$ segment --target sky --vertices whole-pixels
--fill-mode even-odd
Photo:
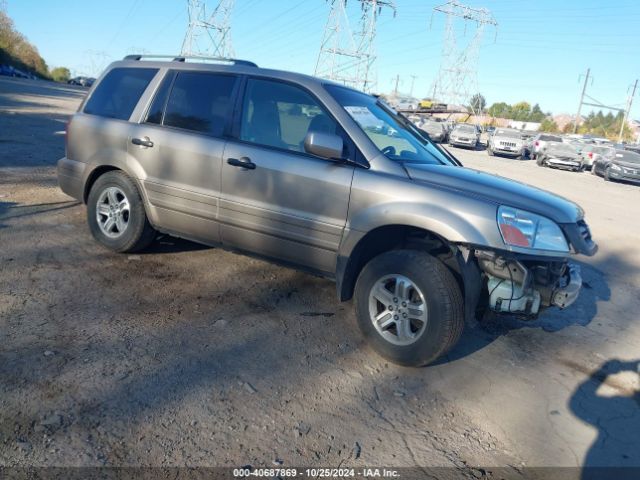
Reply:
[[[498,23],[497,28],[485,28],[478,67],[478,90],[486,97],[488,104],[501,101],[539,103],[544,112],[576,114],[585,71],[590,67],[592,80],[587,87],[587,94],[606,105],[624,108],[633,82],[640,77],[640,0],[463,0],[466,5],[488,8]],[[187,24],[187,0],[112,0],[108,1],[64,0],[8,0],[8,12],[19,30],[35,45],[50,66],[66,66],[75,74],[87,73],[95,75],[108,63],[130,53],[179,54]],[[232,40],[237,57],[253,61],[260,66],[313,74],[331,2],[323,0],[236,0],[232,18]],[[394,0],[398,11],[394,18],[391,10],[381,11],[375,41],[377,57],[375,64],[379,92],[391,92],[399,75],[399,91],[409,93],[413,82],[413,94],[419,98],[429,96],[442,56],[445,18],[440,14],[433,14],[433,7],[446,1],[414,0]],[[469,41],[475,26],[468,24],[466,34],[460,22],[456,30],[459,46]],[[640,119],[640,87],[634,101],[631,118]],[[358,0],[348,0],[347,5],[354,24],[358,13]],[[218,0],[206,0],[212,9]],[[584,114],[592,107],[583,107]]]

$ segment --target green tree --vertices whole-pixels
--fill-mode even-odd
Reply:
[[[34,73],[42,77],[48,78],[49,74],[47,66],[45,62],[39,54],[37,48],[33,45],[20,33],[15,28],[13,22],[4,11],[0,11],[0,64],[9,64],[16,68]]]
[[[470,101],[469,107],[472,112],[478,114],[484,111],[487,103],[485,98],[482,94],[478,93],[473,95]]]
[[[70,72],[68,68],[64,67],[57,67],[51,70],[50,75],[53,80],[57,82],[66,83],[70,78]]]
[[[559,130],[557,123],[551,118],[545,118],[541,120],[540,131],[553,133],[557,133]]]
[[[499,103],[494,103],[489,107],[488,111],[489,115],[493,117],[504,118],[511,118],[511,106],[504,102],[497,102]]]
[[[512,118],[515,120],[524,121],[528,121],[531,113],[531,105],[527,102],[523,101],[517,103],[513,105],[511,110],[512,112]]]

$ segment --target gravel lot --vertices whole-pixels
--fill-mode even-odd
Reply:
[[[0,79],[0,466],[274,466],[324,466],[351,465],[456,467],[468,475],[483,473],[465,467],[511,466],[515,476],[522,466],[640,465],[640,384],[637,367],[640,356],[640,187],[608,183],[590,175],[539,168],[533,162],[488,157],[486,152],[452,149],[467,166],[527,182],[577,201],[584,209],[601,252],[591,259],[580,258],[585,284],[579,301],[566,311],[549,310],[533,323],[512,318],[469,325],[459,346],[436,365],[416,370],[388,364],[369,350],[360,337],[350,303],[338,304],[333,283],[258,260],[164,236],[149,251],[135,256],[109,253],[92,240],[85,222],[85,208],[58,190],[53,165],[64,152],[63,124],[82,99],[82,89],[35,81]]]

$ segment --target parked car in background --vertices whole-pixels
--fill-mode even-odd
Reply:
[[[79,76],[71,79],[67,82],[68,84],[86,87],[88,88],[92,86],[95,81],[95,78],[83,76]]]
[[[630,151],[638,153],[640,153],[640,144],[626,144],[624,149]]]
[[[416,99],[409,97],[399,97],[394,103],[394,108],[398,110],[408,110],[410,111],[417,110],[418,103]]]
[[[0,65],[0,75],[5,76],[14,76],[14,70],[12,66],[8,65]]]
[[[606,138],[602,137],[597,137],[592,139],[594,143],[600,145],[604,145],[613,147],[614,146],[613,142]]]
[[[537,154],[536,160],[537,166],[547,166],[560,169],[575,171],[582,171],[582,158],[573,145],[565,143],[549,142],[542,151]]]
[[[615,149],[611,147],[593,144],[589,144],[584,146],[580,152],[581,157],[582,161],[582,165],[583,169],[591,170],[594,163],[602,157],[610,157],[615,155]]]
[[[601,156],[593,162],[592,171],[593,175],[603,176],[606,181],[618,180],[621,181],[627,181],[640,184],[640,154],[627,150],[616,150],[612,156]]]
[[[541,133],[533,137],[531,144],[530,155],[531,159],[537,159],[538,153],[542,151],[546,146],[549,142],[562,143],[563,140],[560,136],[543,133]]]
[[[261,68],[248,61],[229,60],[221,64],[145,60],[138,54],[111,65],[67,124],[65,156],[58,161],[58,180],[63,191],[87,205],[87,223],[94,238],[105,247],[118,252],[140,251],[152,243],[158,231],[274,259],[336,280],[339,301],[354,299],[356,318],[364,336],[379,354],[399,364],[419,366],[433,362],[453,347],[478,310],[535,316],[546,307],[566,308],[576,301],[582,284],[579,268],[568,261],[576,253],[592,256],[597,252],[581,208],[560,196],[500,177],[466,169],[452,155],[420,134],[410,122],[372,96],[347,87],[305,75]],[[474,125],[460,125],[456,130],[471,139],[478,138]],[[302,110],[317,112],[311,119]]]
[[[431,119],[425,119],[419,124],[419,128],[427,133],[432,140],[439,143],[443,143],[447,141],[448,135],[448,131],[445,124]]]
[[[449,135],[449,144],[452,146],[472,148],[474,149],[478,147],[480,139],[480,133],[476,125],[468,124],[456,124],[451,131]]]
[[[524,140],[520,131],[514,129],[498,128],[493,134],[489,136],[487,143],[487,152],[489,156],[493,156],[494,154],[515,157],[522,159],[526,158],[527,153]]]

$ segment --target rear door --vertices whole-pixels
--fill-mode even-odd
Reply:
[[[304,139],[310,130],[341,134],[346,138],[337,123],[314,96],[300,87],[292,84],[250,77],[247,82],[235,139],[230,139],[226,146],[222,171],[220,214],[222,240],[224,244],[291,262],[328,273],[335,272],[337,252],[347,217],[350,189],[354,167],[316,157],[305,152],[303,145]],[[355,154],[355,147],[346,142],[346,154]],[[242,162],[252,164],[252,168],[243,168]]]
[[[235,93],[237,76],[215,72],[187,71],[169,71],[159,87],[143,122],[135,126],[130,135],[128,148],[133,166],[144,186],[150,208],[150,214],[156,225],[178,235],[209,243],[216,243],[220,241],[218,217],[221,165],[225,142],[225,135],[231,115],[232,98]]]

